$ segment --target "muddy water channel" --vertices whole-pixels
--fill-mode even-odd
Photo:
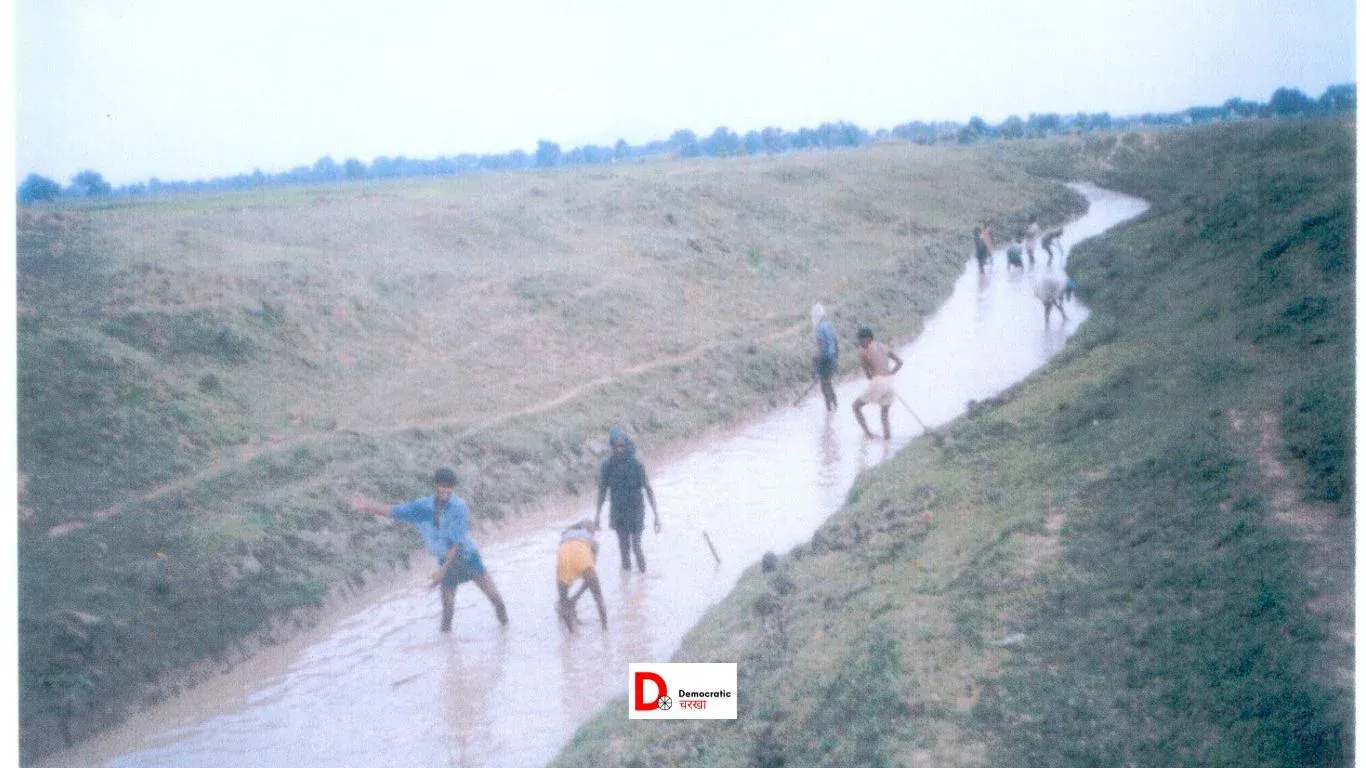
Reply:
[[[891,441],[865,439],[847,408],[865,384],[851,378],[837,387],[842,409],[829,417],[818,394],[723,435],[674,461],[653,463],[643,454],[659,503],[664,532],[644,534],[649,573],[621,573],[613,534],[604,537],[600,565],[611,625],[601,632],[589,596],[578,607],[585,624],[575,637],[562,633],[554,616],[554,554],[560,528],[593,510],[565,508],[479,539],[484,559],[509,605],[511,627],[501,631],[487,601],[471,584],[457,593],[455,631],[444,637],[437,632],[439,603],[424,582],[432,568],[424,551],[411,573],[287,645],[265,650],[241,666],[158,709],[46,762],[51,765],[196,766],[246,765],[529,766],[548,762],[592,713],[627,690],[627,662],[668,660],[689,628],[733,587],[741,572],[768,551],[782,553],[806,539],[840,506],[858,473],[885,460],[922,431],[905,406],[893,407]],[[1067,303],[1068,320],[1046,324],[1031,281],[1048,270],[1044,254],[1031,272],[1009,272],[1001,252],[984,277],[968,262],[950,297],[917,340],[899,351],[907,366],[896,378],[899,391],[918,416],[933,427],[962,414],[968,401],[992,396],[1040,366],[1089,315],[1080,302]],[[1091,200],[1088,214],[1068,226],[1063,240],[1069,246],[1143,212],[1145,202],[1083,184],[1076,187]],[[844,355],[856,354],[853,338],[841,338]],[[717,565],[703,537],[707,533],[721,558]],[[876,426],[876,406],[864,410]]]

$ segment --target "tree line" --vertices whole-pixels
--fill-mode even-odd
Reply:
[[[702,138],[687,128],[676,131],[667,139],[633,145],[620,138],[613,146],[585,145],[564,151],[557,142],[541,139],[532,154],[519,149],[503,154],[462,154],[426,159],[380,156],[368,163],[352,157],[339,163],[329,155],[280,173],[268,174],[259,171],[195,181],[165,181],[155,178],[115,188],[95,170],[80,171],[65,187],[53,180],[31,172],[17,188],[18,203],[27,204],[48,200],[142,195],[186,191],[231,190],[302,183],[453,175],[466,173],[615,163],[660,156],[693,157],[722,157],[859,146],[892,137],[923,144],[1026,139],[1065,134],[1131,130],[1143,126],[1174,125],[1261,118],[1289,118],[1355,112],[1355,84],[1331,85],[1317,100],[1294,88],[1278,88],[1265,104],[1233,97],[1220,106],[1198,106],[1171,113],[1147,113],[1116,118],[1107,113],[1031,114],[1025,119],[1013,114],[994,126],[976,115],[966,123],[913,121],[873,132],[844,121],[788,131],[773,126],[740,134],[721,126]]]

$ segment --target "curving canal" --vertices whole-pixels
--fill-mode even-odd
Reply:
[[[892,408],[892,441],[865,439],[847,408],[865,385],[852,378],[837,386],[841,410],[827,416],[819,393],[729,432],[669,463],[654,463],[642,447],[660,509],[664,532],[644,534],[650,573],[620,573],[613,534],[604,537],[600,565],[611,625],[606,633],[597,628],[589,596],[578,607],[585,624],[576,636],[562,634],[554,615],[553,559],[560,529],[593,509],[561,509],[492,535],[477,536],[484,560],[508,603],[511,625],[502,631],[484,597],[470,584],[457,593],[455,631],[438,635],[439,600],[424,585],[431,569],[424,551],[412,572],[288,644],[264,650],[236,669],[71,750],[54,755],[43,764],[202,767],[237,765],[529,766],[547,763],[597,709],[626,692],[627,662],[668,660],[690,627],[734,586],[741,572],[768,551],[782,553],[808,538],[842,503],[857,474],[888,458],[922,431],[903,405]],[[1048,270],[1043,256],[1031,272],[1010,272],[1000,252],[984,277],[968,262],[949,299],[926,324],[920,338],[898,351],[907,365],[896,378],[898,391],[918,416],[933,427],[965,412],[967,402],[997,394],[1043,364],[1090,314],[1078,301],[1067,303],[1068,320],[1046,323],[1031,281]],[[1146,202],[1089,185],[1073,185],[1090,199],[1089,213],[1068,225],[1063,240],[1068,247],[1144,212]],[[841,338],[843,355],[857,353],[852,338]],[[718,566],[703,537],[705,531],[722,559]],[[864,409],[876,432],[876,407]]]

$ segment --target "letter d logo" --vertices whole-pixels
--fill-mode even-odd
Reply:
[[[655,710],[659,708],[659,699],[667,692],[667,684],[661,676],[652,672],[636,672],[634,676],[634,709],[638,711]],[[652,682],[657,688],[655,695],[647,701],[644,691],[646,681]]]

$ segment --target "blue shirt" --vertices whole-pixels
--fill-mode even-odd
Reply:
[[[828,319],[822,319],[818,325],[815,332],[816,339],[819,345],[821,357],[832,360],[836,358],[838,353],[838,343],[833,326]]]
[[[435,520],[435,496],[428,496],[394,506],[391,511],[394,518],[411,522],[418,528],[429,550],[439,562],[443,562],[452,544],[459,542],[461,553],[466,556],[478,550],[469,534],[469,509],[464,500],[452,494],[441,514],[439,525]]]

